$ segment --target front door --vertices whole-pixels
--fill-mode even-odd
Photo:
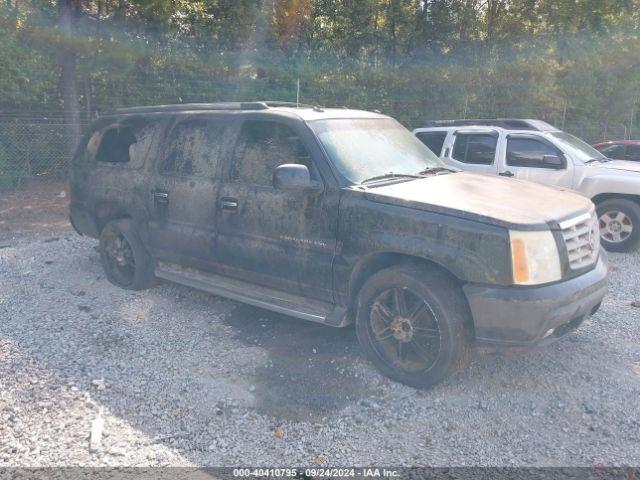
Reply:
[[[500,173],[509,175],[519,179],[555,186],[573,188],[573,174],[572,163],[568,162],[563,153],[556,147],[545,139],[531,134],[508,134],[506,144],[506,151],[500,166]],[[544,156],[556,156],[560,163],[552,166],[544,161]]]
[[[206,269],[213,269],[215,262],[215,225],[217,212],[216,203],[220,177],[219,168],[230,143],[228,137],[230,124],[222,119],[195,116],[177,119],[170,127],[160,150],[149,195],[150,207],[152,214],[149,229],[150,236],[149,243],[158,258]]]
[[[218,251],[220,260],[227,275],[288,292],[313,297],[320,300],[332,301],[332,264],[335,252],[338,214],[338,190],[323,179],[317,167],[319,151],[309,134],[299,122],[285,123],[281,121],[248,119],[244,121],[219,194],[218,235]],[[273,186],[273,173],[276,167],[285,164],[302,164],[308,167],[313,180],[319,181],[323,189],[312,192],[279,190]]]

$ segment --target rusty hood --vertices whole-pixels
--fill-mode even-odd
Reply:
[[[368,200],[376,202],[459,216],[465,218],[509,228],[537,229],[544,228],[558,228],[557,223],[590,211],[594,207],[590,200],[577,194],[558,188],[545,186],[530,182],[464,172],[459,172],[432,176],[420,179],[384,185],[371,185],[366,188],[365,195]]]

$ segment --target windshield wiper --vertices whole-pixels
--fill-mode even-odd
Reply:
[[[606,157],[602,157],[604,158],[593,158],[589,159],[584,162],[586,164],[594,163],[595,162],[599,162],[603,163],[611,161],[613,159]]]
[[[360,182],[360,184],[365,184],[371,182],[379,181],[389,179],[413,178],[419,178],[422,176],[415,174],[417,175],[409,174],[401,174],[390,172],[388,173],[368,178]]]
[[[449,168],[443,167],[429,167],[417,173],[417,175],[421,175],[421,176],[433,174],[437,174],[442,172],[455,173],[457,172],[457,170]]]

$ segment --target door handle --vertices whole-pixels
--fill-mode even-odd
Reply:
[[[167,192],[159,191],[154,191],[153,193],[153,197],[156,203],[159,204],[165,204],[169,203],[169,195]]]
[[[509,177],[513,177],[514,175],[515,174],[510,171],[506,171],[504,172],[500,172],[499,174],[500,176]]]
[[[221,208],[224,210],[237,210],[238,206],[238,200],[235,198],[227,197],[223,197],[220,201]]]

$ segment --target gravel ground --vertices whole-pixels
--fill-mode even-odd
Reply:
[[[3,240],[0,250],[0,466],[143,466],[166,465],[203,466],[264,465],[492,465],[507,466],[640,465],[640,345],[640,309],[630,305],[640,299],[640,254],[610,255],[612,267],[610,291],[599,313],[575,333],[550,346],[526,351],[477,352],[469,368],[427,392],[399,385],[378,374],[361,354],[352,328],[334,329],[300,321],[167,283],[143,292],[124,291],[106,282],[93,241],[62,230],[54,237],[33,233]]]

